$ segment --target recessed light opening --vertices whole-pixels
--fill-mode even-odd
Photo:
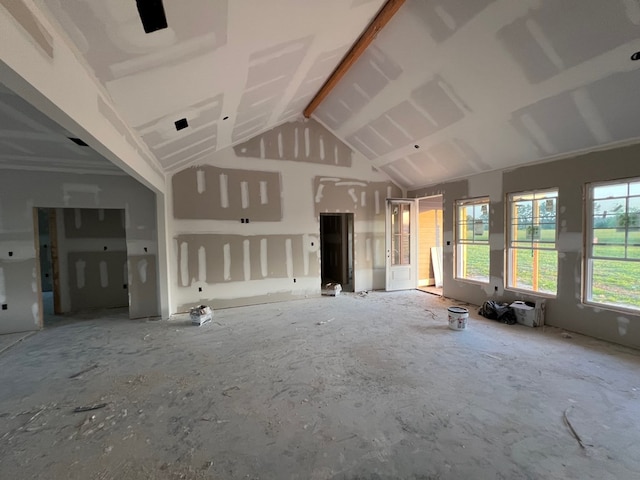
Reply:
[[[175,122],[175,126],[177,131],[179,131],[183,129],[188,127],[188,122],[186,118],[183,118],[176,121]]]
[[[72,137],[67,137],[76,144],[80,146],[87,147],[88,145],[82,140],[78,138]]]

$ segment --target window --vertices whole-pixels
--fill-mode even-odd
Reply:
[[[410,204],[397,202],[392,205],[391,220],[391,245],[393,254],[391,260],[391,265],[408,265],[411,263],[410,252],[410,236],[411,232],[410,219]]]
[[[489,283],[490,273],[489,221],[489,198],[462,200],[456,202],[456,277],[463,279]]]
[[[507,287],[555,295],[557,291],[557,280],[558,258],[556,241],[557,237],[557,190],[550,190],[524,193],[510,194],[508,198],[508,216]]]
[[[602,184],[593,184],[588,186],[587,242],[585,296],[586,301],[601,304],[636,309],[640,309],[640,289],[637,282],[640,277],[640,178],[631,181]]]

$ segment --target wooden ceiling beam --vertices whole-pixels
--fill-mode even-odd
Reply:
[[[360,57],[382,29],[391,19],[403,4],[406,0],[388,0],[367,28],[345,56],[308,105],[303,112],[305,117],[309,118],[315,110],[338,83],[352,66]]]

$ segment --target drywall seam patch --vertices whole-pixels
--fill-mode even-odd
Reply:
[[[260,260],[261,274],[264,279],[268,276],[268,268],[267,247],[268,247],[266,238],[262,238],[260,241]]]
[[[229,281],[231,278],[230,272],[231,266],[231,256],[230,245],[231,244],[227,243],[223,245],[223,277],[225,281]]]

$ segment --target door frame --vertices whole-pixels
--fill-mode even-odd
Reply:
[[[342,266],[341,279],[334,279],[341,283],[342,290],[351,292],[355,291],[355,277],[354,258],[355,252],[354,248],[355,224],[355,214],[347,212],[345,213],[322,212],[319,216],[320,236],[320,259],[321,263],[320,268],[321,281],[324,280],[323,275],[323,251],[327,251],[324,246],[325,242],[322,222],[322,218],[331,217],[336,217],[340,218],[341,226],[341,248]]]
[[[416,289],[418,284],[418,224],[417,219],[418,199],[412,198],[387,198],[385,212],[385,247],[386,251],[385,276],[385,290],[390,291]],[[397,266],[392,265],[392,249],[391,212],[392,206],[402,204],[409,205],[409,264]],[[395,278],[396,271],[407,278],[396,280]]]

